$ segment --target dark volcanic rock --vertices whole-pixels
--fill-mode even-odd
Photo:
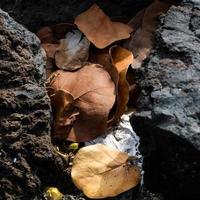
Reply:
[[[161,192],[166,198],[171,200],[182,199],[198,200],[200,196],[200,135],[200,39],[199,35],[200,27],[200,1],[186,1],[177,7],[172,7],[166,15],[167,16],[161,18],[161,24],[156,33],[156,40],[155,47],[150,57],[144,63],[142,69],[136,71],[138,82],[142,90],[138,103],[138,111],[132,118],[132,124],[134,129],[139,135],[141,139],[141,143],[140,148],[144,156],[144,169],[145,173],[144,180],[146,187],[152,191]]]
[[[4,12],[0,9],[0,199],[5,200],[26,199],[30,199],[41,190],[43,186],[52,185],[60,186],[60,184],[67,186],[67,177],[64,172],[64,162],[57,156],[51,143],[50,130],[50,103],[44,85],[45,80],[44,73],[44,61],[42,57],[39,40],[36,36],[18,24]]]

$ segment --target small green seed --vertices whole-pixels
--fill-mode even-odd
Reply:
[[[71,144],[70,144],[68,149],[71,150],[77,150],[79,147],[79,143],[73,143]]]

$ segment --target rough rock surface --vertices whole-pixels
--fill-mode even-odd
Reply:
[[[113,17],[128,17],[126,16],[132,17],[135,12],[149,4],[153,0],[108,0],[110,1],[104,0],[67,0],[69,1],[63,0],[56,0],[52,1],[48,0],[42,0],[38,1],[32,0],[0,0],[0,8],[7,12],[18,22],[22,24],[30,30],[36,32],[40,26],[52,25],[56,23],[66,22],[73,21],[74,17],[88,8],[95,2],[109,15]]]
[[[43,186],[64,184],[67,185],[67,176],[64,171],[64,164],[60,157],[57,156],[51,143],[50,130],[50,107],[49,100],[44,85],[45,78],[44,75],[44,61],[42,57],[39,40],[36,36],[17,23],[4,12],[0,9],[0,199],[4,200],[25,199],[31,199]],[[57,180],[63,180],[59,184]]]
[[[180,6],[171,8],[165,16],[161,18],[161,23],[156,33],[156,38],[155,47],[150,57],[144,63],[142,68],[136,72],[138,83],[141,88],[141,95],[138,102],[138,112],[132,117],[131,121],[134,130],[139,135],[141,143],[140,149],[144,157],[144,181],[147,188],[155,192],[161,192],[168,199],[197,200],[200,196],[200,189],[199,191],[200,180],[200,87],[200,1],[197,0],[193,1],[189,0],[183,2]]]

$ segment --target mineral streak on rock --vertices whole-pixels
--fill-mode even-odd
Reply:
[[[30,199],[44,186],[50,184],[58,184],[55,179],[62,176],[63,183],[66,183],[63,167],[63,161],[56,155],[51,143],[50,128],[50,102],[45,89],[44,62],[41,52],[39,39],[32,33],[28,31],[22,26],[14,21],[8,14],[0,10],[0,199],[4,200],[19,199]]]
[[[167,199],[188,199],[195,200],[199,199],[200,193],[199,187],[200,183],[200,82],[200,39],[199,35],[200,25],[200,2],[187,0],[183,2],[180,6],[172,7],[165,16],[160,18],[160,25],[156,33],[156,38],[155,47],[150,57],[144,63],[142,68],[137,71],[137,75],[138,83],[142,90],[138,103],[138,111],[132,118],[133,129],[139,134],[141,143],[140,148],[144,157],[145,184],[151,191],[163,193]]]

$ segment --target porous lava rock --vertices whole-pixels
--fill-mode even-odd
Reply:
[[[199,199],[200,193],[199,187],[200,183],[200,88],[200,39],[199,35],[200,25],[200,2],[190,0],[182,2],[179,6],[171,8],[165,16],[161,17],[160,24],[156,33],[156,37],[155,46],[149,58],[143,64],[142,68],[136,71],[137,82],[141,89],[141,94],[138,103],[138,112],[132,116],[131,122],[134,129],[140,138],[140,149],[144,157],[144,172],[145,170],[144,181],[145,185],[150,191],[157,192],[164,194],[165,199],[182,200],[190,199],[195,200]]]
[[[40,192],[43,187],[50,185],[56,185],[65,184],[67,187],[67,177],[64,171],[65,162],[56,154],[51,141],[50,129],[51,115],[50,102],[45,89],[44,60],[42,56],[39,39],[32,33],[27,30],[22,26],[14,21],[8,14],[0,9],[0,199],[4,200],[25,199],[32,199],[34,195]]]

